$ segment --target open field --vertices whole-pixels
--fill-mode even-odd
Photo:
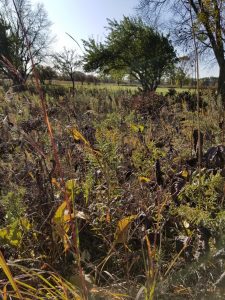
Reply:
[[[80,90],[85,89],[106,89],[110,91],[127,90],[134,92],[138,91],[138,85],[120,84],[106,83],[100,83],[96,84],[92,83],[89,84],[85,83],[83,85],[80,83],[76,83],[75,85],[76,89]],[[72,88],[72,83],[69,81],[63,81],[55,80],[51,83],[54,85],[61,85],[65,87]],[[167,90],[171,87],[158,87],[156,91],[157,93],[161,93],[164,95],[169,91]],[[188,90],[192,91],[195,89],[187,87],[181,88],[177,87],[175,88],[177,92],[190,91]]]

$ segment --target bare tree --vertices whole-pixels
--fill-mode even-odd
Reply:
[[[48,19],[48,15],[44,8],[43,4],[37,4],[36,6],[32,6],[29,0],[13,0],[15,1],[0,0],[0,23],[5,26],[0,26],[1,33],[5,38],[4,52],[2,51],[0,46],[0,69],[4,74],[13,80],[14,84],[20,84],[25,82],[32,70],[31,58],[29,52],[29,48],[32,55],[36,66],[37,65],[45,60],[48,55],[49,48],[53,40],[50,30],[51,23]]]
[[[219,66],[218,93],[222,95],[223,104],[225,105],[225,30],[225,0],[145,0],[140,0],[138,8],[145,17],[147,16],[154,19],[158,19],[163,10],[172,12],[172,21],[170,24],[173,28],[173,32],[175,33],[176,39],[179,44],[185,44],[187,48],[192,40],[193,32],[192,28],[191,15],[192,18],[200,52],[208,51],[214,55]]]
[[[59,53],[57,53],[53,55],[54,65],[56,69],[60,71],[61,74],[69,77],[72,82],[73,96],[75,93],[75,88],[76,72],[77,68],[81,65],[81,60],[74,49],[67,49],[64,47],[63,51]]]

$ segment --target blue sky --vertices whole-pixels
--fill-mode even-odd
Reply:
[[[128,16],[135,14],[135,8],[139,1],[137,0],[32,0],[32,2],[43,2],[48,13],[49,19],[53,22],[52,31],[56,37],[56,41],[53,47],[53,51],[60,51],[65,46],[68,48],[76,48],[79,53],[80,51],[76,44],[65,32],[68,33],[76,39],[81,46],[83,46],[81,40],[92,37],[99,41],[103,41],[106,33],[105,25],[107,27],[107,18],[119,20],[125,15]],[[214,62],[206,64],[201,64],[200,72],[200,76],[218,76],[218,71],[217,64]]]
[[[114,18],[118,20],[122,18],[125,15],[131,15],[135,12],[134,8],[137,4],[137,0],[54,0],[45,0],[43,1],[33,0],[33,2],[43,2],[49,16],[49,18],[53,23],[52,32],[57,35],[56,48],[62,48],[63,46],[70,47],[76,47],[76,44],[64,33],[67,32],[71,35],[82,45],[81,39],[88,39],[90,36],[102,42],[106,31],[104,27],[107,25],[107,18]]]

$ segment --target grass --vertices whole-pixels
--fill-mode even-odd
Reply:
[[[198,189],[199,174],[195,165],[189,166],[186,161],[195,158],[192,135],[196,125],[197,116],[195,108],[190,109],[184,99],[176,98],[167,99],[159,96],[151,98],[133,97],[132,91],[121,90],[115,85],[102,85],[92,88],[80,86],[74,98],[67,93],[57,96],[50,87],[46,96],[48,113],[58,151],[66,189],[63,189],[61,176],[54,167],[51,143],[41,116],[41,109],[37,95],[28,92],[14,93],[10,102],[5,99],[5,95],[1,92],[0,112],[4,115],[6,111],[13,128],[2,123],[0,127],[1,139],[0,177],[1,181],[0,210],[2,216],[0,226],[0,240],[4,254],[0,262],[6,273],[0,272],[0,288],[10,295],[18,293],[18,289],[32,299],[85,299],[84,288],[91,283],[90,299],[95,299],[95,293],[103,291],[102,299],[142,299],[145,293],[147,299],[160,298],[171,299],[209,295],[213,292],[224,296],[224,289],[214,286],[223,270],[225,263],[217,260],[215,254],[223,246],[224,218],[224,179],[218,167],[211,165],[215,160],[209,161],[211,170],[206,168],[201,171],[201,190]],[[223,143],[218,117],[221,112],[210,94],[203,96],[208,105],[201,113],[201,129],[204,133],[204,153],[209,147]],[[199,258],[195,258],[201,246],[198,235],[207,240],[201,231],[202,227],[213,236],[208,242],[207,254],[201,249]],[[72,213],[68,212],[65,196],[71,206]],[[41,287],[35,297],[34,291],[36,285]],[[10,259],[10,272],[6,265]],[[80,276],[81,265],[84,276]],[[17,266],[18,258],[22,266]],[[72,239],[75,231],[76,240]]]
[[[96,84],[92,83],[89,84],[85,83],[83,85],[79,82],[75,84],[76,88],[76,89],[80,90],[87,89],[106,89],[110,91],[129,90],[134,91],[134,92],[138,90],[138,85],[120,84],[120,85],[112,83],[100,83]],[[56,85],[61,85],[65,87],[72,88],[72,83],[68,81],[64,81],[54,80],[52,83]],[[170,87],[158,87],[156,91],[157,93],[161,93],[164,95],[167,93]],[[177,87],[175,88],[178,93],[181,92],[192,90],[194,89],[192,88],[187,87],[181,88]]]

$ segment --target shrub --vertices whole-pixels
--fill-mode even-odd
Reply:
[[[133,96],[131,100],[131,108],[135,110],[143,115],[154,115],[158,114],[163,106],[167,105],[167,99],[165,96],[156,94],[155,92],[150,92],[147,94],[138,94]]]

